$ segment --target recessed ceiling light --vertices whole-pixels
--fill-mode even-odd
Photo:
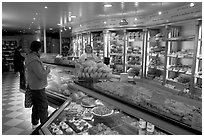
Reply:
[[[135,17],[135,22],[137,19],[137,17]]]
[[[160,11],[159,10],[158,15],[161,15],[163,13]]]
[[[76,18],[76,16],[72,15],[71,18]]]
[[[68,28],[71,29],[71,27]]]
[[[34,21],[36,18],[33,18]]]
[[[49,28],[49,30],[53,30],[53,28]]]
[[[193,7],[194,5],[194,3],[190,3],[190,7]]]
[[[104,21],[104,25],[105,24],[108,22]]]
[[[47,6],[43,7],[47,9],[48,7]]]
[[[80,28],[82,26],[80,23]]]
[[[112,7],[112,4],[104,4],[104,7]]]

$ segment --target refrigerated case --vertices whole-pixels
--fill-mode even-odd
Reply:
[[[165,26],[158,26],[156,27],[147,29],[146,33],[147,37],[146,46],[146,52],[145,59],[146,63],[145,72],[145,78],[149,79],[154,80],[160,83],[164,83],[165,75],[165,54],[166,42],[162,40],[164,38],[166,33],[166,29]]]
[[[142,77],[143,75],[143,57],[144,43],[143,45],[144,35],[143,29],[127,29],[127,44],[125,46],[125,72],[128,72],[129,76],[135,76]]]
[[[99,57],[101,59],[105,58],[104,57],[104,42],[103,31],[93,31],[95,32],[91,32],[91,45],[93,48],[93,53]]]
[[[113,74],[119,74],[123,72],[125,72],[125,58],[124,60],[125,49],[126,37],[125,30],[123,29],[121,30],[109,30],[109,36],[110,34],[108,41],[108,57],[110,57],[110,66],[112,69]]]
[[[83,52],[84,53],[85,52],[85,48],[87,44],[91,44],[91,33],[89,32],[85,32],[83,33],[82,34],[82,42],[83,48],[81,49]]]
[[[92,96],[85,91],[84,94],[85,96],[78,99],[68,98],[65,102],[41,128],[40,131],[39,129],[40,134],[51,135],[139,135],[149,134],[152,135],[165,135],[169,133],[163,131],[155,126],[151,123],[143,120],[144,119],[139,119],[126,113],[114,106],[108,102],[100,100],[96,96]],[[94,101],[90,104],[84,104],[85,100],[89,100]]]
[[[136,85],[132,82],[126,83],[115,80],[92,83],[84,81],[74,81],[70,79],[70,72],[70,68],[62,67],[55,65],[51,74],[55,74],[51,77],[50,75],[48,82],[51,79],[63,85],[56,85],[56,83],[47,82],[52,85],[47,93],[50,98],[60,107],[50,119],[44,124],[40,130],[41,134],[100,134],[107,133],[101,132],[92,132],[95,128],[99,126],[97,122],[103,123],[102,127],[110,130],[109,134],[113,133],[126,134],[130,135],[133,134],[183,134],[181,135],[189,134],[202,134],[202,103],[199,101],[180,96],[179,96],[174,92],[164,87],[153,86],[147,81],[142,82],[136,81]],[[86,118],[81,121],[78,121],[78,124],[73,125],[73,120],[70,124],[69,118],[69,113],[78,109],[91,112],[85,108],[89,108],[96,107],[98,102],[102,102],[106,106],[110,107],[113,112],[109,118],[102,118],[102,121],[94,117],[92,113],[87,114]],[[79,123],[88,123],[90,129],[83,132],[75,128]],[[87,106],[82,103],[82,99],[87,97],[94,98],[95,103]],[[67,125],[73,129],[67,129],[74,132],[67,132],[63,128],[67,127]],[[64,85],[63,87],[64,82],[69,84],[66,89]],[[71,109],[74,103],[78,108]],[[60,121],[65,121],[65,127],[61,127],[64,123]],[[87,117],[89,117],[92,120],[86,120]],[[58,129],[55,130],[54,130],[57,125]],[[61,131],[57,133],[59,128]],[[155,130],[148,130],[152,128]]]
[[[202,54],[200,50],[202,41],[201,38],[201,26],[198,22],[200,21],[194,20],[190,20],[192,21],[188,21],[180,23],[176,23],[169,26],[168,31],[168,38],[166,39],[167,43],[167,56],[166,77],[166,84],[170,85],[171,87],[172,88],[182,93],[187,96],[193,96],[198,99],[201,99],[202,94],[201,91],[197,91],[194,87],[195,87],[195,82],[196,80],[199,84],[200,77],[196,77],[198,73],[198,72],[202,72],[202,67],[199,65],[202,65],[202,61],[198,61],[200,60],[200,54]]]
[[[195,67],[194,80],[194,84],[195,90],[199,90],[201,93],[202,87],[202,21],[199,21],[197,25],[198,25],[198,38],[197,43],[198,41],[197,49],[195,54],[196,54],[195,58],[194,62],[195,60]]]

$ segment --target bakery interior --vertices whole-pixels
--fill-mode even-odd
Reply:
[[[202,2],[139,2],[131,1],[123,2],[119,1],[113,2],[106,1],[96,2],[68,2],[64,1],[60,2],[11,2],[3,1],[2,6],[2,59],[6,60],[2,65],[2,135],[121,135],[202,135]],[[33,40],[39,41],[43,44],[41,59],[44,64],[51,67],[51,71],[48,77],[48,85],[46,88],[46,93],[49,103],[49,118],[46,123],[33,130],[30,123],[31,108],[24,108],[24,96],[25,90],[20,87],[20,78],[14,74],[13,54],[16,47],[22,46],[25,54],[29,53],[29,46]],[[93,53],[97,55],[102,61],[100,64],[89,60],[82,66],[76,65],[79,58],[85,51],[85,47],[89,43],[93,49]]]

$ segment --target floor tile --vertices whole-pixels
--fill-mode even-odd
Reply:
[[[11,113],[6,115],[6,117],[16,118],[18,116],[23,114],[24,113],[14,111],[14,112]]]
[[[15,126],[15,127],[19,128],[24,129],[26,129],[24,130],[29,129],[27,128],[31,126],[31,122],[27,121],[23,121],[23,122]]]
[[[11,128],[5,132],[3,132],[3,135],[17,135],[24,131],[24,130],[19,128],[13,127]]]
[[[33,130],[25,130],[18,135],[30,135],[31,134]]]
[[[10,129],[11,128],[13,127],[9,126],[3,125],[2,128],[2,132],[4,132]]]
[[[31,117],[31,115],[29,114],[23,114],[18,116],[15,118],[23,120],[30,119]]]
[[[2,123],[5,123],[11,120],[12,118],[4,116],[2,118]]]
[[[13,106],[6,109],[9,110],[13,110],[13,111],[17,110],[21,108],[20,106]]]
[[[2,125],[12,126],[15,126],[23,122],[25,120],[16,119],[12,119],[7,122]]]
[[[5,110],[2,112],[2,116],[4,116],[13,112],[14,111],[9,110]]]
[[[11,101],[7,104],[9,104],[13,106],[19,103],[22,103],[20,102],[16,103],[16,101],[12,101],[14,100]]]
[[[13,107],[13,105],[7,104],[4,102],[6,105],[2,106],[2,108],[7,110],[8,108]]]

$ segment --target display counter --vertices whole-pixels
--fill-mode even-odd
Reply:
[[[156,86],[154,87],[141,82],[130,82],[128,83],[116,81],[106,81],[95,83],[82,82],[76,81],[73,84],[73,71],[70,71],[70,68],[58,66],[53,66],[51,75],[54,74],[50,79],[55,80],[57,79],[61,85],[57,85],[53,83],[49,83],[54,86],[47,91],[47,95],[51,97],[59,107],[59,110],[41,127],[41,134],[91,134],[125,134],[129,135],[133,134],[173,134],[190,135],[195,134],[199,135],[202,134],[202,102],[200,101],[178,96],[168,91],[165,91]],[[94,117],[93,111],[92,109],[101,105],[96,105],[97,101],[101,102],[113,112],[110,117],[102,118],[102,124],[100,123],[101,118],[99,116],[99,124],[97,124],[98,116]],[[92,98],[95,100],[92,106],[85,106],[81,104],[83,99],[87,97]],[[91,112],[86,115],[93,116],[90,120],[84,119],[82,115],[86,112]],[[86,130],[78,130],[77,124],[85,125]],[[68,114],[73,112],[74,110],[76,119],[70,119]],[[103,133],[98,131],[101,127],[106,129],[109,131]],[[78,122],[78,116],[79,114],[82,120]],[[115,127],[114,124],[119,126],[121,123],[121,127]],[[110,90],[111,84],[114,90]],[[134,122],[125,123],[129,120]],[[73,106],[77,106],[80,108],[73,108]],[[80,113],[75,111],[81,109]],[[142,125],[144,119],[146,124]],[[154,126],[154,132],[152,133],[152,128]],[[122,85],[122,88],[116,85]],[[153,125],[153,126],[147,127],[147,125]],[[63,86],[63,84],[67,84],[67,86]],[[122,119],[126,116],[126,120]],[[112,120],[116,117],[116,121]],[[125,93],[122,89],[125,89]],[[111,123],[107,122],[111,120]],[[83,129],[81,126],[79,129]]]
[[[136,135],[141,134],[139,135],[148,134],[164,135],[169,134],[159,129],[152,124],[141,119],[136,118],[124,112],[107,102],[93,97],[85,93],[83,96],[77,99],[75,98],[68,98],[65,102],[45,124],[44,124],[39,131],[40,134],[49,135]]]

